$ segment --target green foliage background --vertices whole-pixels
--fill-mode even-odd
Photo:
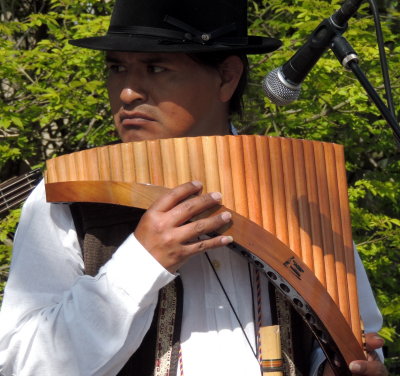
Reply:
[[[343,144],[346,152],[350,200],[355,241],[365,264],[385,321],[381,334],[387,339],[389,364],[398,362],[400,323],[399,271],[400,265],[400,155],[390,130],[351,73],[344,71],[330,52],[325,54],[304,83],[301,99],[288,106],[278,107],[270,103],[261,92],[261,81],[265,74],[287,60],[324,17],[330,16],[340,5],[340,1],[302,0],[258,0],[249,2],[250,34],[268,35],[280,38],[285,43],[280,50],[268,56],[251,56],[251,79],[245,102],[245,116],[235,121],[242,132],[321,140]],[[51,156],[72,152],[93,145],[100,145],[115,138],[104,83],[103,57],[101,53],[78,49],[68,44],[68,39],[102,34],[107,28],[112,2],[101,0],[20,0],[11,1],[0,0],[0,182],[40,165]],[[373,21],[368,4],[364,4],[345,35],[360,56],[362,67],[380,94],[384,95]],[[399,103],[400,93],[400,7],[399,1],[384,1],[379,4],[382,17],[395,101]],[[0,222],[0,282],[3,289],[7,276],[13,237],[19,214],[18,209]]]

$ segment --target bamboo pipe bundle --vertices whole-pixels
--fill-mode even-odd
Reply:
[[[171,188],[191,180],[201,180],[204,186],[203,192],[221,191],[223,195],[223,205],[263,227],[292,249],[316,275],[320,282],[324,285],[351,327],[356,338],[362,343],[362,338],[357,293],[343,149],[340,145],[320,142],[261,136],[206,136],[202,137],[153,140],[118,144],[86,150],[52,159],[47,162],[46,183],[73,181],[112,181],[145,183],[159,185]]]

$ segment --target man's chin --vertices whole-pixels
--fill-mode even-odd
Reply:
[[[139,129],[132,129],[126,130],[120,133],[119,133],[121,141],[124,142],[133,142],[163,138],[157,133],[155,132],[150,132],[143,129],[137,128]]]

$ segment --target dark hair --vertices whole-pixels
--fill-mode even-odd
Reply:
[[[191,59],[200,64],[211,67],[218,68],[220,64],[224,61],[230,56],[238,56],[241,60],[243,64],[244,69],[241,77],[239,81],[236,89],[229,103],[229,115],[237,114],[241,117],[243,110],[243,102],[242,98],[248,82],[248,77],[249,65],[247,56],[244,54],[237,54],[230,52],[210,52],[208,53],[189,53],[188,55]]]

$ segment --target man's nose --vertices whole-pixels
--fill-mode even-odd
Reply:
[[[126,104],[132,104],[139,101],[142,102],[146,100],[147,96],[144,89],[139,87],[136,87],[132,85],[123,88],[120,94],[120,98],[123,103]]]

